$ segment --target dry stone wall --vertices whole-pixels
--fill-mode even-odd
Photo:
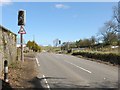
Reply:
[[[0,75],[2,70],[3,70],[4,62],[4,60],[8,60],[8,62],[9,64],[15,61],[17,56],[16,40],[16,34],[15,34],[9,30],[5,28],[2,26],[0,26]]]

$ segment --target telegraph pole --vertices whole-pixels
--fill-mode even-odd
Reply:
[[[25,11],[23,10],[19,10],[18,15],[18,26],[20,26],[20,30],[19,30],[18,34],[20,34],[20,37],[21,41],[20,39],[21,49],[21,61],[25,62],[24,61],[24,59],[23,50],[24,52],[23,48],[24,50],[23,45],[23,34],[26,34],[24,27],[25,25]]]

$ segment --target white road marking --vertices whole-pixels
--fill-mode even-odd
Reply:
[[[43,77],[48,89],[50,90],[50,86],[49,86],[47,81],[45,77],[45,75],[43,75]]]
[[[64,61],[70,64],[83,70],[89,73],[93,73],[92,72],[88,70],[76,65],[70,62],[66,61]]]
[[[38,59],[36,58],[37,65],[40,66]]]

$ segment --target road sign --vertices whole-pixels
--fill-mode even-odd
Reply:
[[[22,26],[21,25],[19,32],[17,33],[22,34],[26,34],[26,32]]]

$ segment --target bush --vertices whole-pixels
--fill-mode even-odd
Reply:
[[[69,49],[68,48],[67,53],[71,53],[72,51],[73,50]]]
[[[110,62],[112,64],[120,65],[120,63],[117,61],[120,60],[120,55],[112,53],[105,53],[91,52],[86,52],[82,51],[80,52],[75,52],[71,55],[76,55],[74,56],[79,55],[89,58],[91,58],[103,61],[108,62]]]

